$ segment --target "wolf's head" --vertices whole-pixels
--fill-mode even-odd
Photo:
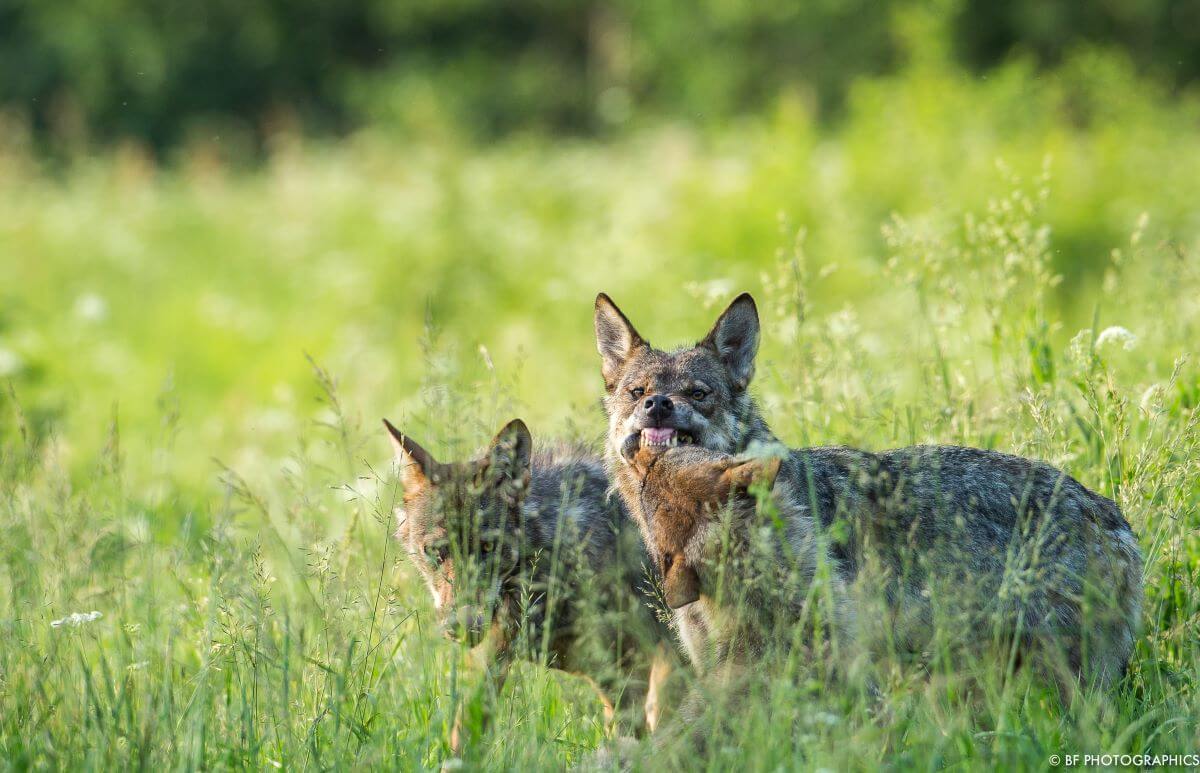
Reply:
[[[474,644],[479,641],[489,620],[495,618],[504,583],[519,572],[520,550],[513,536],[519,527],[521,510],[530,486],[532,442],[527,426],[517,418],[502,428],[480,458],[464,462],[440,463],[418,443],[384,420],[401,466],[404,501],[397,535],[430,589],[446,635]]]
[[[676,609],[696,601],[701,594],[703,565],[712,556],[721,538],[718,523],[723,507],[730,507],[736,525],[754,513],[757,500],[752,490],[756,485],[769,492],[781,466],[780,458],[743,459],[697,447],[664,449],[646,445],[637,450],[630,460],[630,465],[641,480],[640,495],[643,509],[648,515],[648,548],[661,573],[665,599],[670,608]]]
[[[751,439],[770,440],[769,433],[759,418],[748,390],[753,375],[760,334],[759,319],[755,302],[749,294],[739,295],[718,319],[709,333],[697,345],[668,352],[654,348],[636,329],[606,294],[600,293],[595,303],[595,332],[606,388],[605,408],[609,419],[609,450],[627,464],[641,446],[695,445],[724,453],[741,452]]]

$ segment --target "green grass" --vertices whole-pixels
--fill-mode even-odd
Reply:
[[[1191,352],[1200,335],[1200,106],[1153,93],[1113,60],[1085,54],[1042,80],[1018,62],[980,81],[920,62],[901,77],[859,84],[841,126],[819,129],[798,103],[711,135],[669,126],[605,144],[523,138],[481,149],[434,138],[412,145],[367,132],[334,147],[283,143],[260,170],[228,170],[200,148],[174,170],[153,169],[133,150],[102,154],[47,172],[14,150],[0,157],[0,530],[0,755],[10,767],[435,767],[448,757],[449,726],[460,701],[481,702],[460,650],[433,634],[430,600],[389,538],[397,491],[378,418],[386,415],[445,457],[467,454],[517,414],[540,436],[598,438],[604,429],[590,311],[595,292],[607,290],[655,344],[697,339],[737,289],[756,293],[766,324],[756,389],[774,429],[792,445],[844,443],[879,449],[923,441],[979,445],[1049,460],[1120,503],[1147,553],[1144,635],[1121,689],[1065,708],[1034,687],[992,678],[975,692],[956,681],[895,672],[882,686],[883,721],[858,691],[791,683],[752,703],[738,719],[739,744],[710,750],[716,768],[1046,767],[1050,753],[1200,752],[1198,699],[1200,374]],[[528,665],[505,687],[495,724],[467,761],[505,768],[555,768],[584,759],[603,739],[600,706],[579,683]],[[77,626],[50,623],[92,609],[104,616]],[[1120,326],[1137,337],[1129,348],[1104,329]]]

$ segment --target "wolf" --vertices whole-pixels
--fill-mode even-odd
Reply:
[[[561,445],[535,451],[527,426],[519,419],[507,423],[478,458],[444,464],[385,419],[384,423],[398,459],[404,496],[396,535],[428,587],[446,636],[470,645],[472,659],[501,689],[514,657],[524,657],[586,678],[600,694],[610,731],[616,732],[619,721],[632,721],[634,732],[651,731],[659,724],[660,695],[673,668],[673,656],[663,645],[668,632],[646,591],[648,557],[620,501],[608,495],[608,481],[600,458],[579,446]],[[451,748],[459,752],[464,742],[461,715],[452,731]]]
[[[769,521],[757,520],[760,496],[772,488],[782,461],[778,458],[738,458],[694,446],[670,448],[646,444],[634,454],[630,465],[642,479],[638,500],[653,516],[649,526],[649,552],[656,557],[665,603],[674,610],[688,609],[690,617],[680,618],[680,632],[697,671],[729,679],[733,668],[762,659],[775,636],[793,643],[794,629],[817,613],[814,599],[834,602],[821,608],[828,613],[829,635],[845,636],[847,625],[846,583],[837,572],[822,578],[823,543],[807,509],[785,508],[777,529],[760,528]],[[815,629],[805,636],[805,643],[820,648]]]
[[[738,295],[698,344],[668,352],[653,348],[603,292],[595,304],[595,331],[606,391],[604,402],[609,424],[606,457],[612,478],[660,573],[676,572],[677,592],[668,593],[680,638],[693,663],[703,663],[728,643],[712,640],[713,615],[692,601],[704,598],[704,575],[693,561],[682,574],[673,562],[681,555],[699,556],[713,533],[710,516],[700,516],[737,490],[711,480],[716,471],[737,466],[749,449],[778,449],[779,465],[770,476],[785,537],[776,547],[792,556],[784,570],[803,581],[809,563],[831,562],[836,626],[914,652],[925,646],[934,621],[961,632],[966,640],[985,629],[1012,642],[1014,657],[1048,658],[1051,649],[1060,654],[1056,668],[1106,686],[1121,676],[1133,648],[1142,606],[1141,555],[1135,535],[1115,504],[1047,464],[990,451],[946,446],[920,446],[876,454],[846,447],[785,449],[763,419],[749,391],[761,332],[756,305],[749,294]],[[1106,577],[1104,593],[1097,593],[1096,577]],[[861,621],[886,622],[870,631]]]
[[[845,448],[805,449],[782,458],[733,456],[701,448],[644,446],[635,453],[630,466],[641,478],[638,500],[653,517],[649,524],[650,551],[657,559],[669,607],[691,609],[706,635],[700,661],[714,667],[751,662],[774,643],[793,644],[796,624],[817,613],[812,598],[829,601],[820,608],[830,633],[846,647],[917,654],[929,648],[937,631],[951,634],[937,643],[956,653],[976,654],[991,649],[1021,665],[1028,662],[1069,694],[1076,678],[1107,688],[1122,675],[1132,650],[1140,611],[1142,561],[1136,539],[1114,503],[1049,465],[991,451],[948,446],[918,446],[877,453]],[[814,512],[831,511],[845,527],[849,558],[838,557],[833,530],[823,530]],[[812,484],[801,492],[781,475],[788,463],[799,463]]]

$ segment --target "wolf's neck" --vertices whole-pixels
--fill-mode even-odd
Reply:
[[[522,517],[527,529],[527,540],[532,547],[543,548],[552,546],[561,530],[565,534],[587,533],[587,523],[603,524],[605,516],[604,498],[607,490],[607,482],[598,463],[594,471],[580,465],[564,464],[535,465],[529,494],[522,507]]]
[[[737,398],[738,408],[736,412],[737,417],[732,434],[732,447],[729,452],[735,454],[744,452],[751,444],[758,443],[768,444],[778,442],[770,428],[762,417],[756,402],[749,392],[745,392]]]

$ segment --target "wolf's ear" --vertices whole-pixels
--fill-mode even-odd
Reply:
[[[433,456],[415,441],[402,433],[386,419],[382,420],[388,432],[390,440],[401,463],[401,478],[405,489],[410,490],[438,483],[440,465]]]
[[[760,338],[760,322],[755,302],[749,293],[741,293],[727,308],[718,319],[709,333],[700,345],[709,347],[716,352],[732,376],[737,389],[744,390],[749,384],[754,374],[754,366]]]
[[[636,348],[650,345],[639,334],[626,317],[606,294],[601,293],[596,297],[594,321],[597,349],[602,358],[602,373],[609,391],[615,388],[625,363]]]
[[[523,420],[515,419],[504,426],[497,434],[490,444],[485,462],[490,473],[495,475],[501,490],[504,495],[514,502],[518,501],[529,486],[531,479],[532,439],[529,431]]]
[[[718,491],[722,499],[727,499],[731,494],[739,496],[747,494],[754,485],[759,484],[764,486],[768,492],[772,489],[779,472],[782,460],[776,456],[732,463],[719,477]]]

